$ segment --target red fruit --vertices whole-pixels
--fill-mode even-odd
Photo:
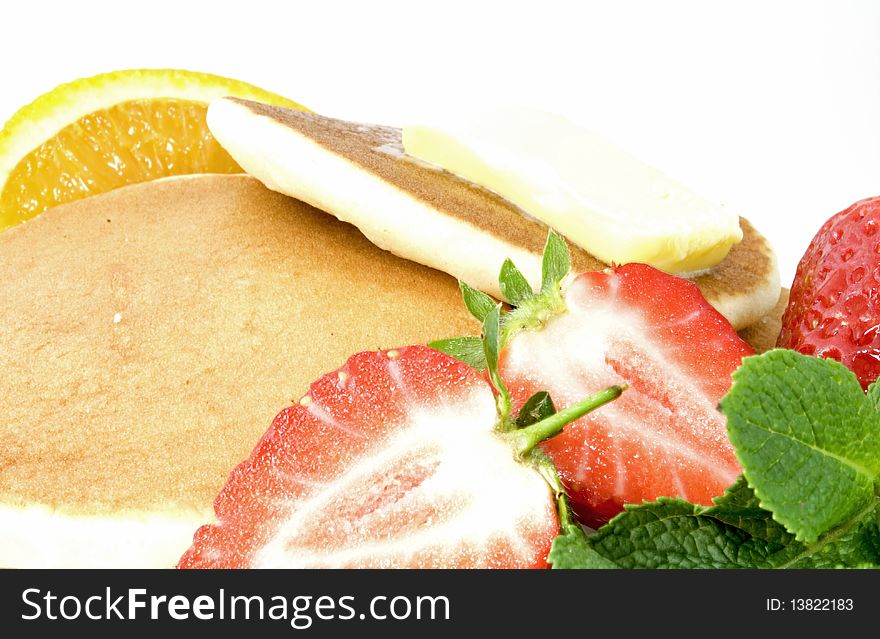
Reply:
[[[583,522],[597,527],[622,510],[623,503],[639,503],[662,496],[677,496],[698,504],[711,505],[712,498],[723,493],[741,471],[726,433],[726,420],[716,407],[731,385],[731,375],[751,349],[691,283],[642,264],[630,264],[607,271],[584,273],[562,285],[562,293],[566,309],[536,329],[515,332],[501,352],[500,372],[517,406],[539,390],[548,391],[559,409],[604,386],[627,383],[629,387],[618,400],[568,425],[561,434],[542,444],[555,464],[577,514]]]
[[[342,368],[316,381],[300,404],[281,411],[247,460],[237,467],[214,503],[218,523],[201,527],[178,566],[184,568],[298,567],[547,567],[546,558],[559,527],[554,497],[547,483],[534,469],[516,462],[511,446],[496,433],[497,413],[492,389],[472,368],[430,348],[414,346],[393,351],[360,353],[351,357]]]
[[[880,196],[862,200],[830,218],[816,234],[799,263],[791,289],[789,304],[783,316],[778,346],[793,349],[805,354],[836,359],[855,372],[864,389],[876,380],[880,371],[880,231]]]

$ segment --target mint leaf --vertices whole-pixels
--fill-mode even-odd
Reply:
[[[469,312],[482,324],[490,312],[496,306],[496,302],[488,295],[478,290],[473,288],[463,281],[459,281],[459,287],[461,291],[464,302]]]
[[[551,551],[550,560],[554,568],[663,568],[732,567],[724,545],[730,543],[724,534],[724,525],[710,518],[698,518],[699,507],[677,499],[662,498],[658,501],[640,506],[627,505],[625,510],[591,536],[579,536],[568,529],[562,539],[555,540]]]
[[[758,356],[748,357],[734,374],[734,384],[720,405],[728,420],[728,431],[745,476],[764,509],[772,511],[774,517],[801,541],[814,542],[819,536],[853,517],[873,500],[880,466],[880,417],[872,401],[865,396],[854,374],[836,361],[806,356],[785,349],[777,349]]]
[[[807,547],[800,544],[786,564],[779,567],[796,568],[880,568],[880,504],[876,499],[874,504],[866,509],[865,513],[847,524],[826,534],[817,544]]]
[[[851,521],[829,532],[812,545],[799,542],[765,511],[757,507],[757,500],[745,481],[741,479],[710,507],[697,506],[678,499],[664,498],[640,506],[628,505],[626,510],[591,536],[566,529],[554,542],[549,559],[554,568],[778,568],[880,567],[880,500],[876,500]]]
[[[616,567],[625,568],[745,568],[774,567],[773,555],[786,549],[784,545],[769,543],[751,536],[744,530],[725,523],[721,519],[703,514],[704,509],[679,499],[661,498],[654,502],[640,506],[631,506],[588,539],[590,548]],[[587,557],[591,566],[595,565],[595,559]]]
[[[551,229],[548,235],[544,250],[542,264],[542,292],[558,287],[564,277],[569,273],[571,266],[570,255],[566,245],[561,236]]]
[[[554,539],[548,561],[554,569],[608,568],[614,568],[619,567],[614,562],[602,556],[590,547],[587,536],[583,530],[575,524],[566,525],[561,534]]]
[[[479,337],[466,336],[434,341],[429,343],[428,346],[442,352],[447,354],[481,372],[486,369],[487,365],[484,351],[482,341]]]
[[[876,411],[880,412],[880,383],[874,382],[868,387],[867,391],[867,395],[869,400],[872,404]]]
[[[761,508],[757,498],[742,475],[722,496],[713,499],[715,505],[701,510],[702,514],[713,517],[720,522],[742,530],[752,537],[770,543],[786,545],[794,541],[794,536],[790,533],[780,524],[773,520],[769,512]]]
[[[626,506],[624,511],[591,536],[564,528],[549,557],[554,567],[683,568],[814,568],[859,567],[880,568],[880,419],[880,388],[870,387],[866,396],[854,375],[838,363],[805,356],[789,351],[777,350],[747,359],[734,375],[734,386],[720,404],[728,419],[728,430],[745,473],[710,508],[662,497],[655,502]]]

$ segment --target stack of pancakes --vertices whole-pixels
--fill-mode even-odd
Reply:
[[[0,368],[5,374],[0,390],[0,566],[172,566],[189,545],[195,528],[212,519],[212,501],[237,463],[246,457],[279,410],[297,400],[313,381],[357,351],[417,343],[479,331],[461,303],[455,275],[492,290],[500,264],[496,255],[508,248],[516,262],[539,259],[548,229],[492,193],[405,157],[399,150],[399,130],[343,123],[318,116],[242,103],[232,105],[256,115],[285,149],[305,147],[305,171],[279,165],[255,172],[268,186],[294,193],[300,200],[272,192],[251,176],[195,176],[133,186],[56,208],[0,235],[0,313]],[[699,287],[759,351],[770,346],[778,333],[779,287],[775,258],[765,240],[743,219],[744,239],[720,265],[694,279]],[[411,239],[426,210],[471,243],[439,253]],[[572,247],[574,266],[582,270],[606,267],[583,251]],[[395,226],[370,225],[375,207],[393,207]],[[335,165],[327,172],[313,170],[329,162]]]

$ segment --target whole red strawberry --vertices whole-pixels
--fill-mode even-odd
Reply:
[[[806,354],[836,359],[855,372],[864,388],[876,380],[880,371],[880,231],[880,196],[862,200],[830,218],[814,237],[800,262],[792,285],[789,304],[784,314],[778,346],[793,349]]]

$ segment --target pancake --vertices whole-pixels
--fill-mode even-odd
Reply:
[[[762,353],[775,347],[782,325],[782,317],[787,307],[789,299],[789,289],[783,288],[776,305],[767,315],[743,330],[739,331],[739,335],[754,348],[756,352]]]
[[[510,257],[536,289],[540,287],[541,257],[549,228],[493,192],[403,154],[400,129],[384,126],[360,124],[226,97],[210,104],[207,121],[213,134],[242,167],[273,190],[301,199],[359,228],[375,244],[395,254],[445,272],[502,300],[497,280],[502,261]],[[742,217],[743,238],[715,268],[692,277],[708,301],[739,330],[764,317],[777,303],[780,287],[775,255],[766,240]],[[582,249],[570,244],[573,266],[577,271],[598,270],[608,266]]]
[[[213,519],[212,502],[236,464],[245,459],[279,410],[298,400],[312,382],[360,350],[394,347],[473,332],[475,324],[463,306],[456,281],[446,274],[393,256],[370,243],[358,230],[296,200],[272,192],[247,176],[197,176],[132,186],[56,208],[0,235],[0,368],[5,374],[0,390],[0,566],[173,566],[188,546],[197,527]]]

